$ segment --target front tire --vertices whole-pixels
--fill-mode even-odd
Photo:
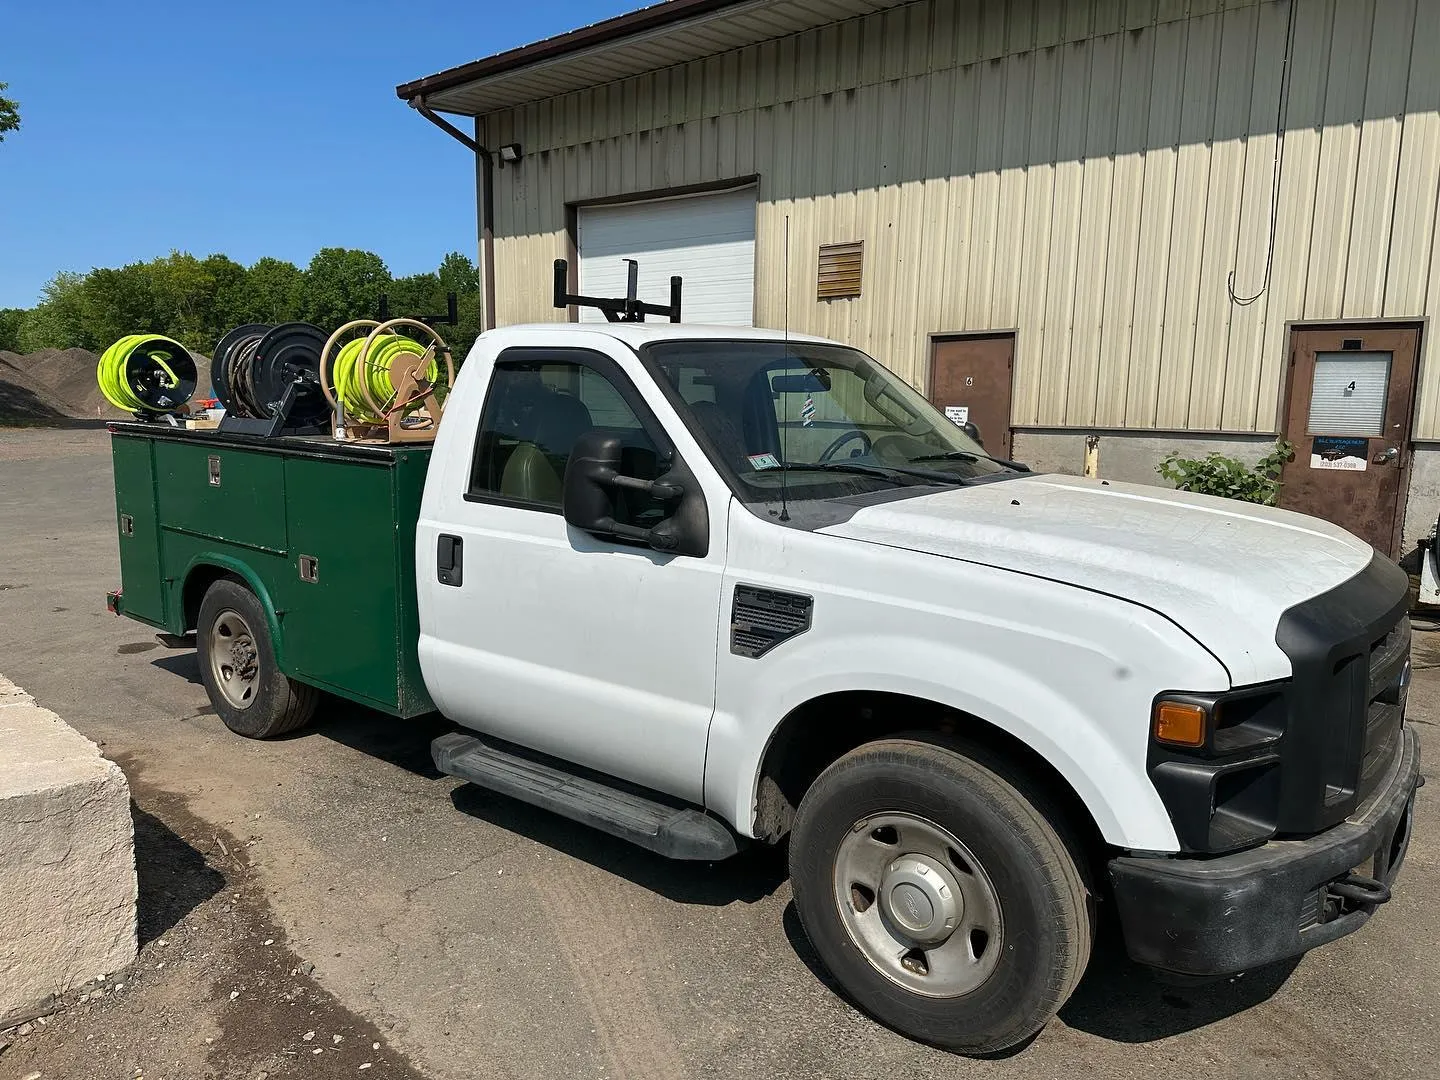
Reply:
[[[229,730],[248,738],[269,738],[300,728],[314,716],[320,691],[289,678],[279,670],[263,607],[252,591],[234,580],[222,579],[212,584],[203,597],[197,621],[197,644],[202,680],[213,707]]]
[[[856,1004],[879,1021],[912,1038],[966,1054],[994,1053],[1019,1045],[1041,1030],[1071,994],[1089,961],[1094,918],[1078,859],[1026,792],[1024,780],[981,747],[923,735],[868,743],[834,762],[812,785],[799,806],[791,837],[790,872],[797,913],[820,958]]]

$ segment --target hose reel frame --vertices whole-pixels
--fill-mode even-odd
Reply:
[[[450,346],[430,324],[412,317],[383,320],[361,319],[345,323],[330,336],[321,353],[319,380],[321,391],[333,410],[335,439],[395,443],[432,441],[443,414],[444,403],[455,380],[455,367]],[[355,335],[342,346],[341,341],[358,330],[369,330],[348,364],[350,374],[341,380],[345,387],[337,391],[336,370],[341,354],[362,339]],[[420,353],[391,345],[398,342],[422,346],[410,336],[397,333],[400,328],[422,331],[430,340]],[[390,387],[389,393],[378,393],[374,373],[382,372]]]
[[[193,356],[180,342],[159,334],[131,334],[121,338],[106,349],[97,362],[96,373],[97,383],[105,399],[116,408],[146,420],[185,413],[198,387],[198,370]]]
[[[211,369],[212,384],[226,411],[221,430],[273,437],[283,431],[298,434],[324,432],[328,405],[319,387],[320,352],[326,338],[323,331],[309,323],[289,322],[277,324],[247,324],[227,332],[217,347]]]

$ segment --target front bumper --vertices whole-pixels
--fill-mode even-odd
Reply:
[[[1357,930],[1389,896],[1389,889],[1402,863],[1410,837],[1415,792],[1420,782],[1418,736],[1407,724],[1389,770],[1370,801],[1347,820],[1306,840],[1277,840],[1236,854],[1212,858],[1114,858],[1108,866],[1129,956],[1141,963],[1184,975],[1223,975],[1252,969],[1302,953]],[[1351,873],[1373,859],[1373,879]]]

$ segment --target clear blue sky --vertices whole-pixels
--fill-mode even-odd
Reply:
[[[476,256],[474,173],[470,153],[394,97],[396,84],[642,6],[643,0],[491,0],[445,5],[357,0],[251,0],[245,3],[24,0],[6,6],[0,45],[0,79],[21,106],[22,129],[0,142],[0,307],[33,305],[42,284],[58,270],[120,265],[184,249],[200,256],[219,251],[248,264],[265,254],[304,265],[319,247],[346,246],[376,250],[397,276],[432,269],[450,249]]]

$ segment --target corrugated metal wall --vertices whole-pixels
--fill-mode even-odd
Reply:
[[[1440,247],[1434,240],[1440,178],[1440,3],[1435,0],[1293,0],[1264,0],[926,0],[902,8],[484,118],[487,144],[523,143],[524,163],[497,173],[497,297],[500,322],[549,320],[550,263],[566,254],[565,204],[758,174],[756,322],[778,326],[784,309],[783,219],[789,215],[791,327],[856,343],[923,387],[931,332],[1017,328],[1015,425],[1253,431],[1275,429],[1288,320],[1418,316],[1440,311]],[[860,299],[815,302],[818,245],[865,240],[864,294]],[[1423,375],[1416,436],[1440,439],[1440,378]],[[1271,199],[1287,32],[1293,36],[1278,204]],[[1233,302],[1226,282],[1243,298],[1261,290],[1270,250],[1272,205],[1278,207],[1270,285],[1252,304]]]

